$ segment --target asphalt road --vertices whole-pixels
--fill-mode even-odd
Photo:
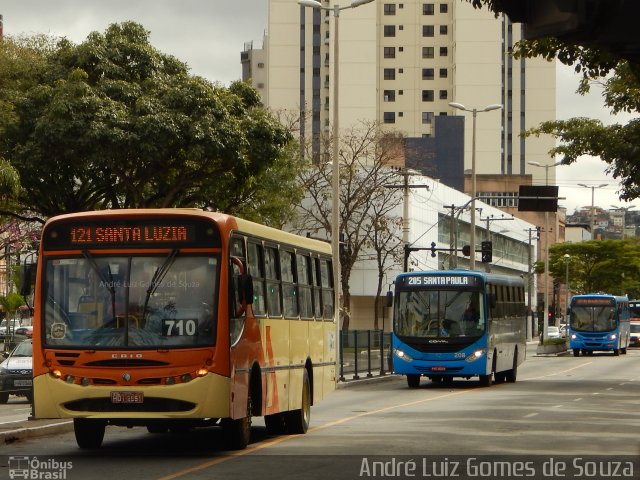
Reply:
[[[597,354],[590,357],[559,356],[541,357],[530,355],[520,369],[517,383],[480,388],[474,380],[457,380],[451,386],[433,385],[426,378],[418,389],[408,389],[403,377],[394,377],[381,382],[367,382],[339,389],[312,409],[312,426],[305,436],[268,436],[261,419],[254,419],[252,443],[248,449],[240,452],[226,451],[219,429],[214,428],[175,434],[148,434],[145,429],[108,428],[102,449],[94,452],[81,451],[76,446],[73,433],[27,439],[3,446],[0,450],[0,478],[8,478],[21,458],[33,462],[40,472],[60,472],[67,479],[101,479],[105,478],[142,479],[258,478],[262,479],[407,478],[638,478],[640,473],[640,350],[632,350],[626,355]],[[0,407],[0,418],[17,414],[17,409],[29,406],[17,401]]]

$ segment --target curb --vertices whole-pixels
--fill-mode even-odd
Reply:
[[[38,423],[38,425],[26,426],[24,422],[16,422],[17,424],[15,429],[3,431],[0,430],[0,444],[8,444],[27,438],[37,437],[54,434],[68,433],[73,431],[73,420],[56,420],[55,423],[48,423],[54,421],[43,421],[33,420],[34,423]]]

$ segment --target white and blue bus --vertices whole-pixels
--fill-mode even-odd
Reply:
[[[393,333],[392,337],[393,367],[395,373],[406,375],[408,387],[418,388],[422,375],[435,382],[450,383],[454,377],[470,378],[479,377],[481,386],[489,386],[493,382],[516,382],[518,367],[526,358],[526,311],[524,281],[519,277],[464,270],[451,270],[402,273],[395,282]]]
[[[582,354],[592,355],[594,351],[612,351],[614,355],[625,354],[630,341],[630,310],[629,301],[626,296],[617,296],[599,293],[573,296],[570,303],[569,324],[570,348],[575,356]]]

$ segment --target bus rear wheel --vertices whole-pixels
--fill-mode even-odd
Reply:
[[[303,383],[301,403],[301,408],[294,410],[285,413],[285,421],[287,432],[291,434],[303,434],[307,432],[309,426],[310,420],[311,392],[308,370],[304,369],[303,378]]]
[[[101,447],[104,437],[106,426],[105,421],[80,418],[74,418],[74,432],[77,444],[82,449],[96,449]]]

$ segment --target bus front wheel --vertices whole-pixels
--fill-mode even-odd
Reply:
[[[77,444],[82,449],[99,449],[102,444],[105,432],[106,425],[104,421],[80,418],[74,418],[74,431]]]
[[[415,374],[408,374],[407,377],[407,383],[409,388],[418,388],[420,383],[420,377],[422,376]]]
[[[247,398],[247,402],[246,417],[238,419],[224,419],[222,425],[227,445],[231,450],[241,450],[246,448],[250,442],[252,418],[252,406],[251,395],[249,391]]]
[[[580,349],[576,348],[574,348],[573,351],[573,356],[575,357],[579,357],[580,353]]]

